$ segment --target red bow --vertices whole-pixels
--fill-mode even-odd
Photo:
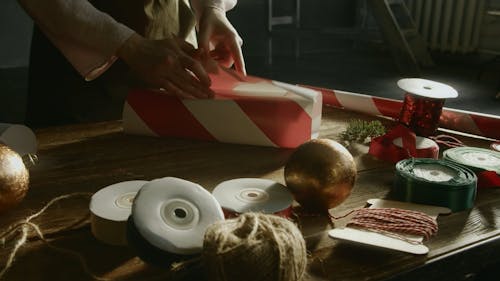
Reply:
[[[432,158],[437,159],[439,155],[439,148],[437,145],[428,148],[416,149],[416,134],[403,125],[398,125],[386,134],[372,139],[368,153],[382,160],[389,161],[393,163],[397,163],[401,160],[412,157],[421,158]],[[393,141],[398,138],[402,138],[402,147],[395,145]]]

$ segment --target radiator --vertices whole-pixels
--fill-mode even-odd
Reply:
[[[421,35],[427,43],[429,48],[433,50],[456,53],[467,53],[475,51],[478,48],[480,28],[485,8],[485,0],[405,0],[409,10]]]

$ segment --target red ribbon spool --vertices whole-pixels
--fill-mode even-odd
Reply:
[[[402,79],[398,81],[398,86],[402,89],[406,91],[405,97],[399,118],[399,122],[405,125],[419,136],[430,136],[435,134],[438,128],[440,118],[446,98],[454,98],[458,96],[457,91],[448,85],[428,80],[415,78],[409,79]]]
[[[439,155],[439,146],[433,141],[429,139],[421,137],[417,137],[414,132],[402,125],[398,125],[385,135],[372,139],[369,150],[370,154],[382,160],[388,161],[393,163],[397,163],[401,160],[412,157],[419,158],[429,158],[438,159]],[[399,142],[399,138],[402,140]]]

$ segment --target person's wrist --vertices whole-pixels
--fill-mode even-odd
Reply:
[[[217,13],[224,15],[226,14],[224,7],[222,7],[218,5],[213,5],[207,4],[204,8],[204,12],[208,12],[206,11]]]
[[[225,13],[226,9],[225,4],[225,0],[204,0],[204,3],[205,9],[210,8],[215,9],[224,13]]]
[[[133,54],[135,53],[141,43],[143,39],[139,34],[135,33],[133,33],[120,47],[117,51],[117,56],[126,62],[130,62],[132,59]]]

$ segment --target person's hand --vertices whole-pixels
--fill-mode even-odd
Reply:
[[[220,64],[226,67],[230,67],[234,64],[236,70],[245,75],[246,75],[245,63],[243,57],[241,47],[243,41],[235,29],[226,17],[225,12],[221,9],[210,7],[206,7],[203,12],[199,24],[199,29],[198,42],[201,49],[207,52],[210,50],[210,56]],[[212,44],[213,50],[210,47]]]
[[[201,63],[192,58],[196,56],[198,51],[191,45],[183,40],[176,37],[162,40],[148,40],[137,34],[134,34],[126,41],[118,51],[118,56],[124,60],[135,74],[147,84],[152,87],[161,88],[174,95],[184,98],[206,98],[213,97],[213,93],[209,88],[210,84],[210,80]]]

